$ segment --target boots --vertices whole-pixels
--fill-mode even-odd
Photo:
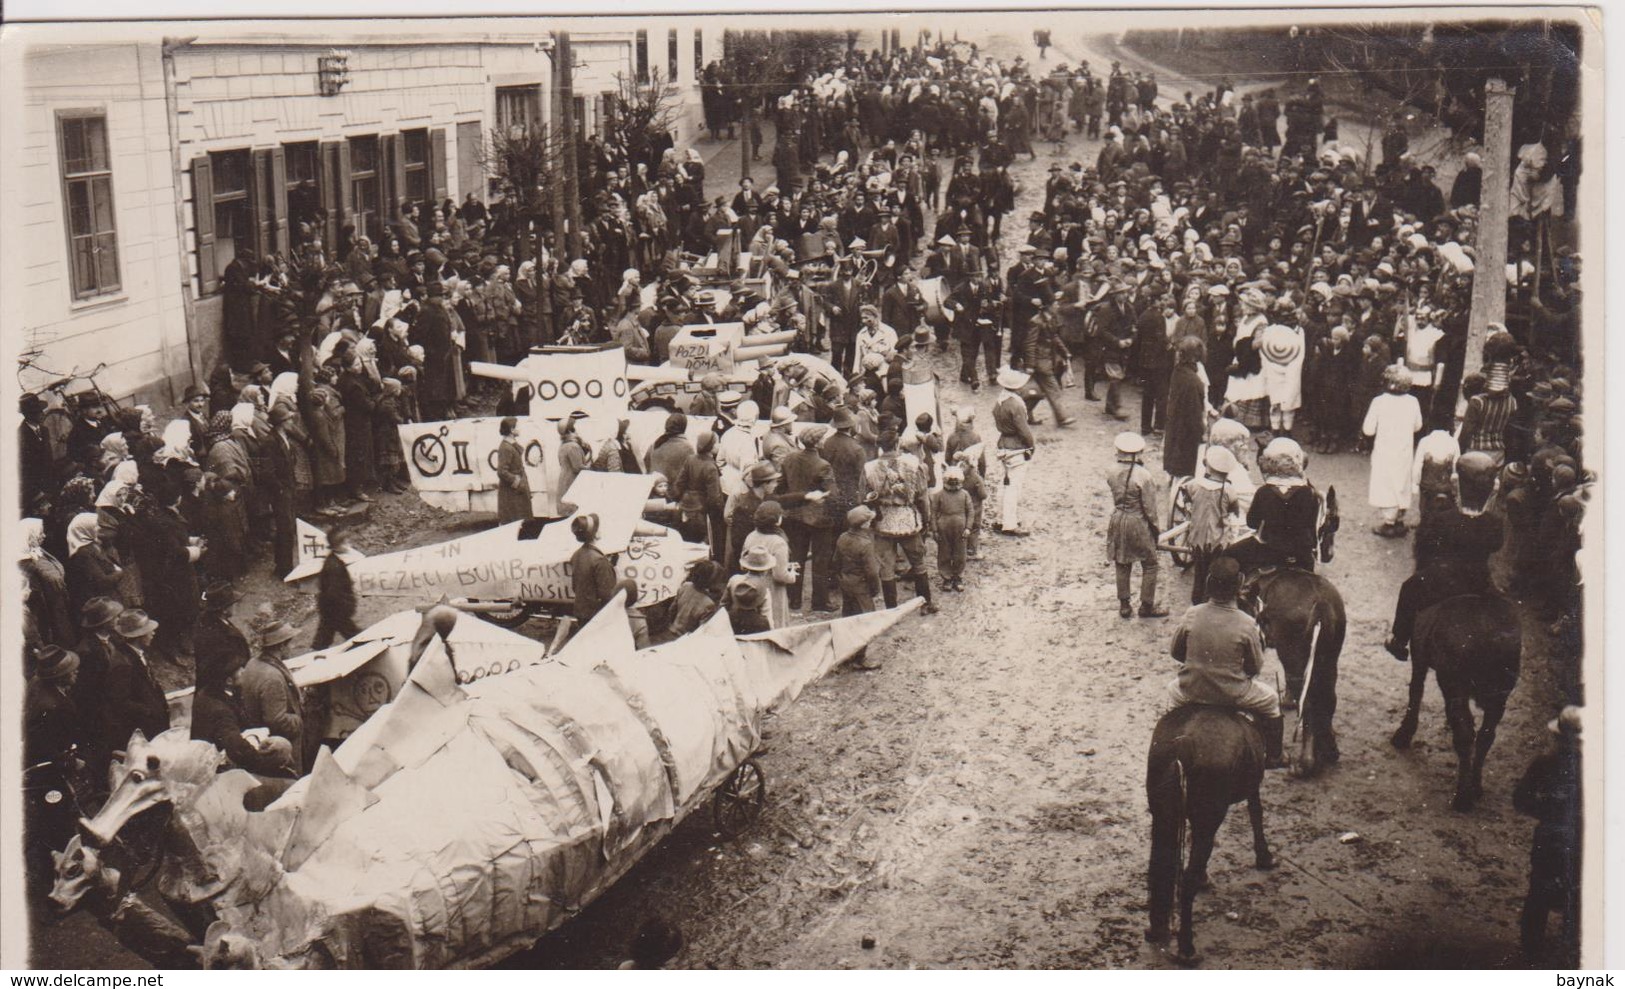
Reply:
[[[1281,716],[1264,720],[1261,726],[1265,747],[1265,769],[1283,769],[1286,765],[1283,751],[1284,729],[1284,720]]]
[[[936,614],[940,610],[934,601],[928,577],[922,573],[917,573],[914,578],[916,595],[924,599],[925,604],[922,610],[927,614]]]
[[[897,582],[893,580],[891,581],[882,581],[882,594],[884,603],[887,609],[896,607],[898,603],[898,595]]]
[[[1121,617],[1126,618],[1132,617],[1134,613],[1130,599],[1126,598],[1120,598],[1120,605],[1119,612]]]

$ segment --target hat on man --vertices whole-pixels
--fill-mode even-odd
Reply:
[[[123,605],[115,599],[107,597],[94,597],[85,602],[81,610],[81,626],[88,630],[102,628],[113,622],[124,610]]]
[[[1226,477],[1237,467],[1237,462],[1232,452],[1223,446],[1212,445],[1207,448],[1204,458],[1204,466],[1209,473],[1221,479]]]
[[[842,407],[836,409],[832,415],[831,424],[835,430],[852,430],[857,428],[858,420],[850,409]]]
[[[771,412],[771,423],[774,428],[787,428],[797,421],[795,413],[785,406],[778,406]]]
[[[1046,222],[1047,218],[1046,214],[1041,211],[1033,211],[1029,216],[1029,222],[1043,223]]]
[[[758,544],[745,551],[740,558],[740,565],[744,570],[752,572],[766,572],[774,569],[775,563],[772,553],[767,546]],[[736,590],[736,601],[738,595]]]
[[[957,243],[951,235],[945,233],[935,242],[940,246],[957,246]]]
[[[279,620],[273,620],[259,630],[259,646],[263,648],[283,644],[293,639],[297,634],[297,630],[289,623]]]
[[[1008,390],[1015,391],[1025,386],[1031,378],[1030,374],[1006,366],[999,369],[996,374],[996,381],[999,386]]]
[[[208,585],[203,595],[202,604],[203,609],[207,611],[216,611],[242,600],[243,594],[230,580],[217,580]]]
[[[735,408],[742,404],[745,400],[745,395],[741,392],[732,389],[723,391],[719,394],[717,399],[719,407],[726,410],[730,410]]]
[[[188,403],[197,398],[209,398],[212,394],[207,386],[196,384],[191,384],[184,390],[183,401]]]
[[[803,429],[799,437],[799,443],[804,449],[815,450],[822,444],[828,433],[827,427],[819,425],[812,425]]]
[[[43,412],[47,407],[45,401],[35,394],[27,393],[19,398],[19,411],[24,415],[37,414]]]
[[[443,282],[437,278],[429,278],[425,286],[425,290],[427,298],[436,298],[445,296],[445,287]]]
[[[1017,249],[1017,253],[1024,255],[1036,253],[1036,247],[1029,243],[1021,244]]]
[[[54,644],[48,644],[38,650],[35,657],[36,676],[43,681],[55,682],[67,679],[79,668],[81,660],[76,653]]]
[[[747,483],[753,486],[765,485],[781,478],[782,474],[777,466],[770,461],[761,461],[751,466],[746,473]]]
[[[1130,431],[1118,433],[1114,440],[1114,448],[1119,455],[1136,455],[1142,453],[1145,449],[1145,440],[1141,434]]]
[[[127,609],[118,615],[114,622],[114,628],[116,633],[125,638],[138,638],[156,632],[159,627],[159,623],[151,619],[145,611],[140,609]]]
[[[873,520],[876,516],[876,512],[867,505],[858,505],[848,511],[846,515],[846,523],[849,528],[862,526]]]

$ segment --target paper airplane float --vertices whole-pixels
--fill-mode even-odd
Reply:
[[[54,902],[71,910],[98,881],[102,850],[119,847],[121,830],[149,810],[169,811],[164,849],[157,887],[189,930],[167,920],[149,927],[136,945],[152,958],[168,958],[189,944],[208,968],[465,968],[489,965],[531,945],[599,897],[689,815],[709,806],[717,829],[728,835],[750,825],[765,801],[765,778],[754,759],[765,715],[793,700],[807,685],[857,653],[921,602],[918,598],[899,608],[736,638],[723,611],[699,629],[668,644],[635,651],[623,608],[614,599],[551,660],[459,684],[472,652],[433,609],[420,626],[413,667],[400,690],[334,750],[322,749],[311,773],[258,812],[246,810],[244,796],[265,792],[260,780],[239,769],[216,775],[223,755],[175,728],[149,742],[137,732],[111,774],[112,796],[58,857]],[[142,905],[128,902],[104,922],[132,924]]]

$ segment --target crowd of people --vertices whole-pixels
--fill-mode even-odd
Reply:
[[[620,343],[633,363],[661,363],[684,325],[741,319],[749,333],[795,330],[794,352],[742,391],[711,375],[690,410],[718,424],[692,443],[683,411],[641,458],[623,438],[596,449],[562,422],[561,480],[587,468],[656,473],[661,518],[713,551],[655,623],[657,635],[681,635],[724,607],[740,632],[785,626],[796,610],[858,612],[896,604],[907,585],[935,612],[938,593],[961,590],[991,507],[998,533],[1028,534],[1022,494],[1045,404],[1057,429],[1078,419],[1068,390],[1122,422],[1137,383],[1139,432],[1119,435],[1107,540],[1123,616],[1130,617],[1132,566],[1142,566],[1139,615],[1159,618],[1157,557],[1176,502],[1186,514],[1199,603],[1216,560],[1313,567],[1318,512],[1306,453],[1369,452],[1375,531],[1400,537],[1414,502],[1423,527],[1459,511],[1457,464],[1490,471],[1513,560],[1514,587],[1552,621],[1578,613],[1577,550],[1592,478],[1581,446],[1578,256],[1528,254],[1537,217],[1514,218],[1506,324],[1490,327],[1480,370],[1464,374],[1481,187],[1472,155],[1447,194],[1392,129],[1377,161],[1338,139],[1318,85],[1237,95],[1229,84],[1169,101],[1151,74],[995,61],[966,44],[832,55],[820,71],[761,92],[758,119],[772,123],[775,184],[708,198],[703,157],[656,139],[642,161],[597,137],[582,147],[584,228],[566,239],[504,203],[408,204],[376,239],[347,228],[330,247],[317,216],[291,259],[238,256],[225,272],[224,361],[166,424],[144,409],[105,418],[93,403],[50,410],[39,395],[23,398],[21,432],[30,760],[70,741],[103,759],[133,731],[168,724],[149,658],[194,657],[198,689],[219,702],[194,730],[219,733],[240,765],[296,771],[308,756],[297,725],[299,696],[280,661],[293,630],[262,615],[245,635],[228,619],[239,581],[263,554],[281,574],[293,566],[296,518],[333,515],[407,485],[397,424],[469,414],[490,404],[468,372],[469,361],[513,362],[534,345]],[[1055,162],[1023,230],[1004,224],[1019,195],[1011,163],[1071,134],[1104,139],[1094,161]],[[986,420],[970,406],[909,416],[906,387],[936,380],[938,360],[957,346],[959,382],[999,392]],[[1443,537],[1417,538],[1418,568],[1447,571],[1425,587],[1490,587],[1482,540],[1465,550]],[[588,618],[620,587],[583,519],[575,569],[578,618]],[[708,68],[707,126],[720,133],[737,122],[721,66]],[[341,561],[324,578],[324,630],[348,629]],[[726,288],[701,276],[702,258],[751,257]],[[1390,649],[1401,655],[1420,593],[1403,596]],[[267,726],[285,745],[245,748],[233,725]],[[1160,436],[1160,478],[1146,466],[1147,439]],[[505,500],[504,517],[528,514],[528,492]]]

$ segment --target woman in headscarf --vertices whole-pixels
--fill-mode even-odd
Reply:
[[[258,385],[249,385],[242,390],[239,403],[233,406],[233,432],[248,454],[253,484],[243,493],[252,541],[258,544],[266,542],[272,530],[272,509],[267,495],[269,488],[264,481],[271,469],[268,446],[272,430],[268,414],[268,389]]]
[[[249,537],[248,515],[245,510],[241,488],[211,472],[204,472],[202,479],[203,521],[202,531],[209,548],[205,564],[211,580],[235,580],[245,572]]]
[[[26,518],[21,521],[24,546],[19,562],[22,571],[28,579],[30,590],[30,603],[40,622],[39,632],[45,642],[71,648],[77,641],[77,629],[71,618],[66,572],[61,562],[44,548],[45,528],[43,520],[36,518]]]
[[[120,598],[128,607],[140,607],[143,603],[142,589],[135,550],[135,526],[133,522],[135,493],[123,479],[114,478],[103,486],[94,503],[99,532],[98,543],[123,570]]]
[[[98,475],[104,483],[111,475],[117,464],[130,458],[129,449],[124,437],[121,433],[116,432],[103,437],[100,445],[101,451],[98,463]]]
[[[58,559],[65,560],[68,556],[67,530],[76,514],[93,511],[98,484],[92,479],[81,474],[73,477],[64,485],[60,494],[53,502],[50,515],[46,522],[45,549]]]
[[[275,377],[269,389],[267,416],[279,407],[285,407],[298,412],[299,376],[297,372],[285,372]]]
[[[312,444],[312,463],[317,514],[332,515],[343,498],[343,489],[346,479],[346,445],[345,411],[342,399],[332,383],[336,369],[330,365],[318,370],[308,398],[308,408],[303,409],[303,419],[309,430]]]
[[[192,437],[190,421],[183,419],[176,419],[168,423],[162,434],[162,445],[152,458],[156,464],[165,465],[172,461],[197,464],[197,452],[193,450],[191,445]]]
[[[68,562],[66,572],[68,599],[71,616],[80,614],[86,601],[95,597],[107,597],[122,602],[123,570],[101,546],[98,515],[91,512],[83,512],[74,516],[67,529]]]
[[[377,456],[378,477],[384,493],[397,494],[409,489],[399,429],[399,425],[403,422],[401,409],[402,385],[398,379],[387,377],[381,381],[382,392],[373,411],[374,443]]]

